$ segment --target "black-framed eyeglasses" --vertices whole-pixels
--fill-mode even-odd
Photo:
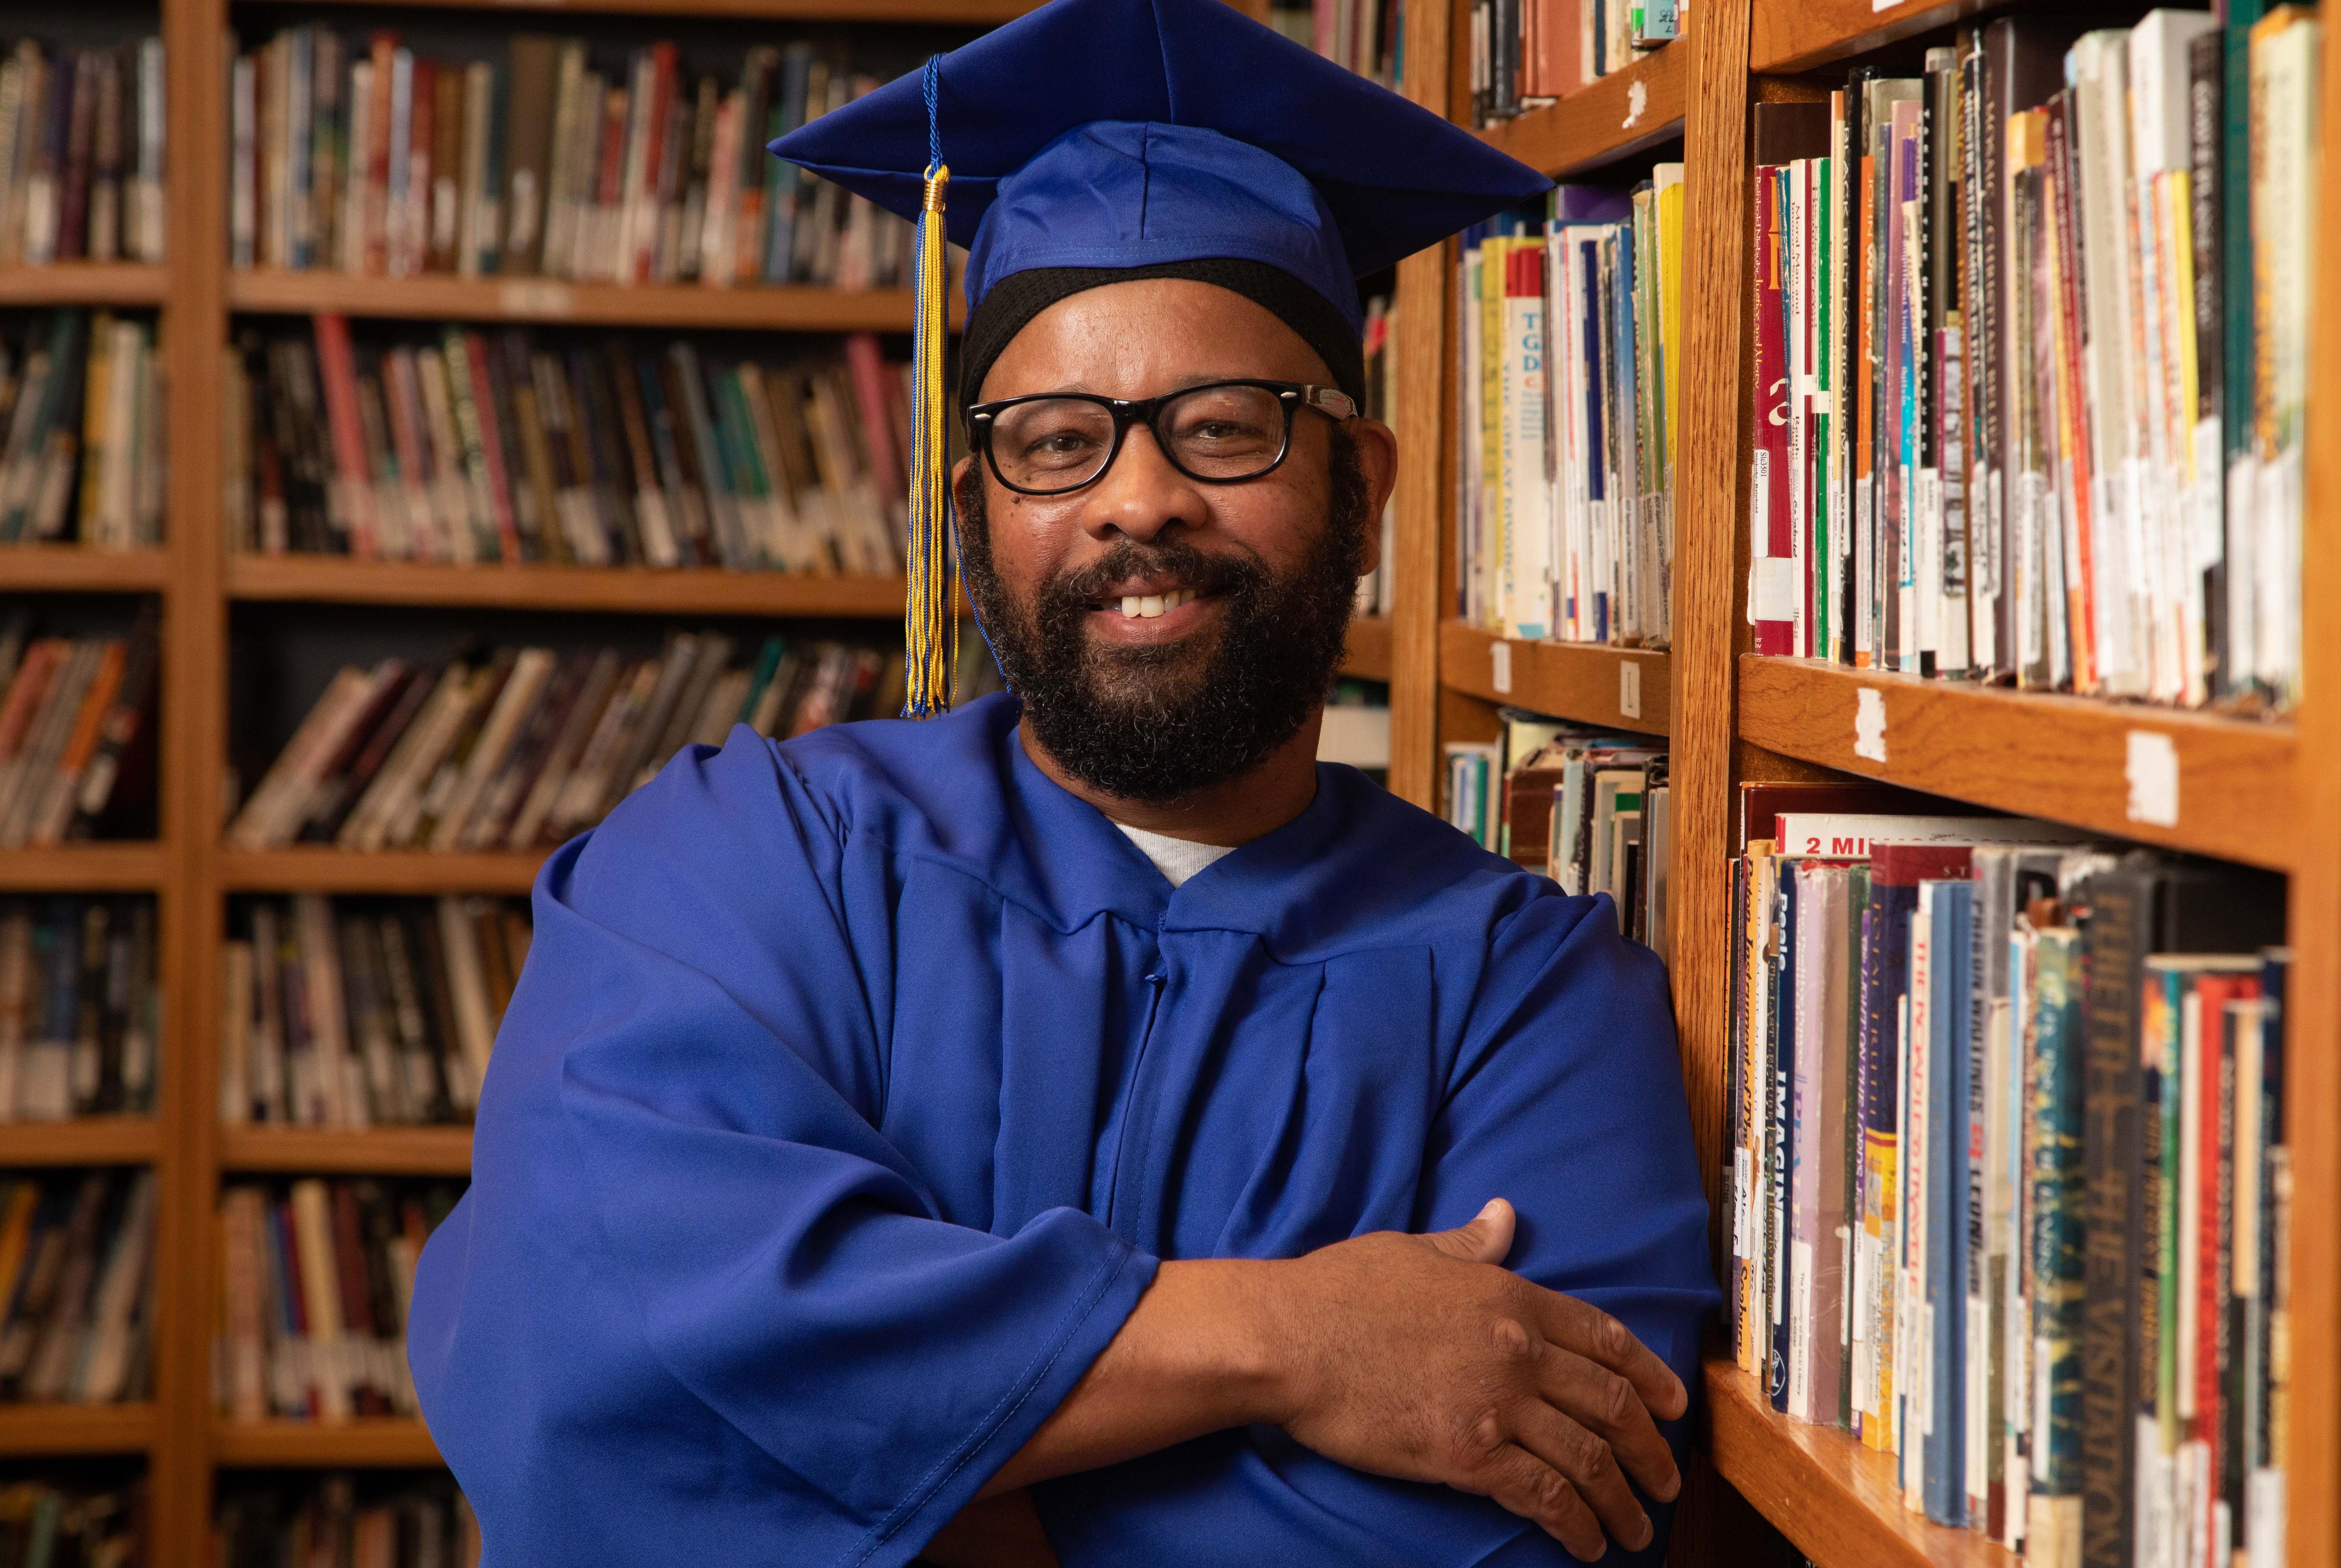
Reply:
[[[1081,394],[1036,394],[971,405],[967,412],[971,445],[983,453],[997,480],[1012,492],[1051,496],[1080,489],[1100,478],[1115,460],[1132,424],[1145,424],[1167,460],[1186,477],[1207,484],[1230,484],[1260,477],[1278,468],[1289,454],[1295,412],[1304,407],[1339,422],[1357,415],[1356,401],[1335,387],[1264,380],[1230,380],[1189,387],[1150,399],[1122,400]]]

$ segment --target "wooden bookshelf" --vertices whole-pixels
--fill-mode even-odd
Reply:
[[[1596,181],[1610,165],[1633,179],[1659,131],[1682,136],[1686,227],[1671,647],[1643,677],[1644,725],[1669,736],[1675,855],[1672,987],[1697,1149],[1720,1244],[1727,1242],[1721,1156],[1729,981],[1728,864],[1737,786],[1752,778],[1868,777],[1993,809],[2069,823],[2116,840],[2166,846],[2288,873],[2293,1036],[2294,1322],[2308,1326],[2293,1342],[2287,1536],[2292,1568],[2341,1564],[2341,538],[2330,524],[2341,499],[2341,312],[2320,314],[2312,347],[2307,517],[2302,545],[2304,697],[2286,723],[1912,678],[1749,654],[1744,614],[1749,459],[1750,109],[1760,97],[1818,95],[1856,58],[1948,39],[1950,27],[2005,5],[1998,0],[1701,0],[1690,35],[1554,106],[1481,134],[1487,141],[1557,176]],[[1507,690],[1497,682],[1498,637],[1456,621],[1454,245],[1401,265],[1398,320],[1400,471],[1397,509],[1391,787],[1437,811],[1444,744],[1490,736],[1500,703],[1613,725],[1620,650],[1510,643]],[[1734,1365],[1708,1367],[1708,1449],[1715,1472],[1820,1568],[2011,1568],[2013,1555],[1968,1532],[1938,1529],[1903,1508],[1893,1462],[1843,1433],[1785,1422]],[[1463,0],[1430,0],[1407,9],[1410,95],[1436,112],[1468,118],[1470,8]],[[2319,212],[2322,265],[2341,255],[2341,163],[2326,160]],[[2341,123],[2341,28],[2327,24],[2324,124]],[[1651,133],[1623,125],[1623,105],[1639,80]],[[2130,23],[2147,7],[2113,15],[2077,2],[2069,15]],[[1728,1541],[1712,1541],[1704,1561],[1737,1562]]]
[[[1507,704],[1581,723],[1663,735],[1669,729],[1670,667],[1667,653],[1597,644],[1510,639],[1451,619],[1441,625],[1439,657],[1443,681],[1449,689],[1490,703]]]
[[[225,893],[314,893],[344,894],[526,894],[543,861],[543,854],[433,852],[428,850],[346,851],[323,846],[303,846],[274,851],[222,851],[218,856],[218,885]]]
[[[152,1116],[103,1116],[49,1123],[0,1123],[0,1170],[66,1166],[151,1164],[158,1157],[162,1144],[162,1127]]]
[[[0,1404],[0,1456],[12,1459],[59,1455],[135,1454],[153,1448],[164,1429],[158,1407],[152,1402],[106,1405],[45,1404]]]
[[[1710,1453],[1716,1470],[1817,1564],[1858,1564],[1861,1568],[2021,1568],[2020,1557],[1971,1532],[1935,1525],[1904,1507],[1895,1456],[1866,1448],[1849,1433],[1796,1423],[1775,1412],[1757,1379],[1728,1360],[1710,1360],[1703,1370],[1710,1422]]]
[[[265,1126],[227,1126],[220,1131],[220,1166],[224,1172],[312,1175],[469,1176],[473,1132],[468,1126],[391,1127],[356,1131]]]
[[[436,275],[393,279],[325,272],[237,271],[227,275],[228,308],[236,312],[275,315],[340,314],[354,317],[651,328],[826,333],[869,331],[908,334],[911,324],[911,295],[907,289],[852,290],[801,285],[716,288],[688,285],[625,285],[537,278],[477,279]]]
[[[1553,177],[1565,179],[1580,172],[1631,156],[1681,135],[1688,90],[1690,48],[1687,38],[1651,52],[1623,69],[1592,82],[1556,102],[1479,133],[1489,145]]]
[[[1793,3],[1762,0],[1753,5],[1748,70],[1762,74],[1786,74],[1815,70],[1860,53],[1942,29],[1990,9],[2006,8],[2012,0],[1797,0]],[[2098,12],[2111,25],[2121,17],[2101,7]]]
[[[279,1420],[254,1423],[214,1421],[209,1431],[212,1457],[225,1467],[284,1469],[410,1468],[440,1464],[440,1454],[424,1424],[417,1420],[381,1417],[335,1423]]]
[[[2296,741],[2291,726],[2202,713],[1936,680],[1747,654],[1739,666],[1739,735],[1768,751],[1894,784],[2132,839],[2280,870],[2289,869],[2304,844],[2294,798]]]
[[[163,885],[171,871],[166,851],[153,842],[87,842],[51,846],[0,850],[0,892],[102,892],[152,891]]]
[[[1392,629],[1388,616],[1360,616],[1350,622],[1340,673],[1356,678],[1388,682],[1391,677]]]
[[[82,306],[150,307],[161,305],[167,296],[169,274],[164,267],[123,263],[65,262],[45,266],[17,266],[0,268],[0,307]]]
[[[116,551],[63,544],[0,544],[0,593],[151,593],[161,589],[166,579],[168,558],[160,549]]]
[[[842,575],[694,569],[393,563],[337,556],[235,554],[228,564],[229,595],[235,600],[473,607],[483,609],[620,613],[669,616],[735,615],[899,619],[903,613],[904,584],[901,576]]]

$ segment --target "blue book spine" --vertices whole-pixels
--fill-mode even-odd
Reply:
[[[1967,1522],[1964,1443],[1969,1141],[1968,1087],[1972,1037],[1968,1000],[1972,974],[1972,889],[1963,881],[1923,884],[1930,909],[1929,1023],[1926,1293],[1931,1344],[1920,1348],[1929,1358],[1931,1425],[1924,1443],[1923,1494],[1927,1517],[1937,1523],[1960,1527]]]

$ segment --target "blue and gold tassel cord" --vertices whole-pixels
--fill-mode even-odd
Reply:
[[[924,93],[930,125],[930,155],[915,243],[911,451],[909,456],[906,641],[907,688],[904,716],[924,718],[950,712],[955,695],[958,629],[953,582],[956,554],[948,474],[944,367],[946,345],[944,209],[949,171],[941,159],[938,110],[938,61],[931,56],[925,68]]]

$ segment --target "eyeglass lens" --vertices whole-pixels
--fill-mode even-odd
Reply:
[[[1275,466],[1285,442],[1287,414],[1276,392],[1258,386],[1205,386],[1170,398],[1159,408],[1153,427],[1173,463],[1191,475],[1208,480],[1236,480],[1256,476]],[[1001,480],[1031,491],[1054,492],[1078,488],[1100,475],[1113,454],[1115,420],[1111,410],[1099,404],[1073,398],[1043,398],[1001,409],[991,424],[991,452]]]

